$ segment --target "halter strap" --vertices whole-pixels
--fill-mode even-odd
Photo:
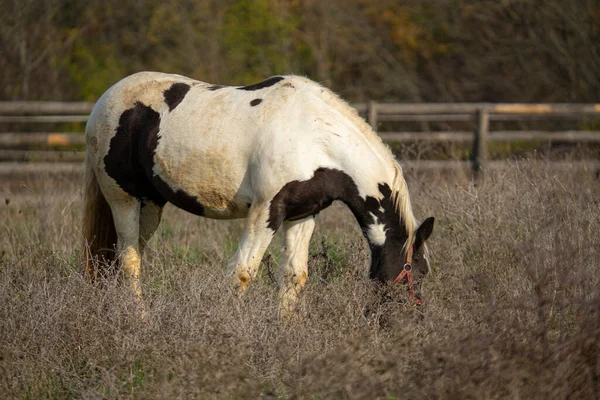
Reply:
[[[410,299],[414,301],[419,305],[423,302],[419,299],[415,299],[414,290],[413,280],[412,275],[412,265],[413,247],[412,245],[407,248],[407,256],[406,261],[402,270],[394,280],[393,285],[399,284],[403,279],[406,275]]]
[[[406,264],[410,265],[412,266],[413,248],[412,244],[411,246],[408,247],[407,253],[407,257]]]

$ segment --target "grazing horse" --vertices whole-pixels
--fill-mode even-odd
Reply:
[[[433,218],[428,218],[418,228],[413,212],[402,170],[390,150],[356,111],[331,91],[308,79],[296,76],[275,76],[253,85],[238,87],[215,85],[172,74],[142,72],[130,76],[113,85],[96,103],[86,126],[86,175],[84,232],[86,239],[86,270],[93,279],[99,272],[99,265],[119,260],[137,298],[141,298],[140,274],[143,250],[160,223],[163,207],[168,202],[193,214],[216,219],[247,218],[238,248],[228,266],[233,284],[242,293],[256,274],[264,252],[278,229],[282,226],[284,234],[283,254],[278,273],[281,311],[291,311],[308,276],[308,249],[317,214],[338,199],[346,204],[354,215],[370,246],[371,254],[370,278],[380,281],[407,282],[411,297],[420,303],[421,283],[429,269],[425,242],[433,228]]]

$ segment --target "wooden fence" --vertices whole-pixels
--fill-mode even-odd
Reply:
[[[514,141],[531,140],[585,142],[600,142],[600,131],[584,131],[578,130],[550,132],[546,131],[489,131],[490,121],[517,121],[525,119],[574,118],[600,118],[600,104],[523,104],[501,103],[427,103],[420,104],[378,103],[373,101],[353,105],[376,129],[388,122],[416,121],[427,122],[454,122],[459,121],[474,122],[474,131],[416,132],[399,132],[379,130],[379,134],[386,142],[429,141],[447,142],[452,141],[473,141],[472,165],[475,170],[481,169],[488,159],[488,143],[492,141]],[[12,132],[0,132],[0,161],[54,161],[79,162],[83,160],[83,152],[70,150],[66,151],[55,150],[69,146],[82,147],[85,143],[83,132],[23,132],[16,129]],[[85,102],[56,102],[31,101],[27,102],[0,102],[0,126],[17,126],[43,124],[62,124],[86,121],[95,103]]]

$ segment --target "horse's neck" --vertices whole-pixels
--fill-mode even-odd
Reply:
[[[405,222],[399,213],[410,209],[410,201],[407,208],[397,208],[395,200],[395,190],[405,191],[405,185],[399,185],[402,174],[390,150],[367,124],[350,110],[346,105],[336,101],[331,101],[327,104],[336,110],[316,119],[316,123],[327,122],[315,127],[321,136],[320,140],[327,149],[327,153],[349,178],[340,181],[349,182],[344,190],[344,198],[339,198],[349,206],[366,235],[370,230],[373,234],[367,237],[376,241],[383,234],[408,237]],[[402,196],[408,196],[407,192]],[[379,230],[378,236],[375,230]]]
[[[349,135],[348,140],[342,145],[336,147],[335,151],[338,164],[342,167],[343,171],[350,176],[357,187],[360,194],[363,198],[370,196],[377,198],[381,198],[382,194],[380,193],[379,186],[384,185],[392,186],[395,172],[390,156],[385,153],[386,149],[382,146],[383,150],[378,148],[371,143],[355,135]]]
[[[369,185],[375,187],[375,190],[362,189],[369,193],[363,196],[349,176],[348,185],[343,191],[343,195],[338,198],[346,204],[354,215],[369,243],[373,246],[382,246],[385,242],[389,243],[391,239],[396,243],[400,242],[404,243],[409,235],[405,220],[398,209],[394,200],[395,196],[389,183],[383,181]]]

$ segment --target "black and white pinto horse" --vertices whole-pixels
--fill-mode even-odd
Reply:
[[[86,127],[86,181],[84,231],[86,238],[86,269],[93,279],[99,272],[99,266],[118,258],[137,298],[141,298],[140,274],[143,250],[160,223],[162,210],[167,202],[196,215],[220,219],[247,218],[238,248],[228,266],[234,287],[243,292],[256,275],[263,254],[280,226],[284,233],[283,254],[278,273],[281,311],[291,311],[308,276],[308,249],[317,214],[338,199],[350,208],[370,245],[371,255],[370,278],[380,281],[408,282],[412,299],[420,303],[421,284],[429,269],[425,242],[433,228],[433,218],[428,218],[417,228],[402,170],[389,149],[357,112],[331,91],[308,79],[296,76],[275,76],[252,86],[236,87],[214,85],[177,75],[142,71],[123,79],[108,90],[95,105]]]

